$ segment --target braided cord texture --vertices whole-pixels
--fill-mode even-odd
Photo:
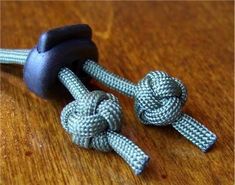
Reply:
[[[107,86],[135,99],[134,105],[136,114],[142,123],[154,125],[159,126],[163,126],[171,124],[175,129],[204,152],[208,150],[216,141],[217,139],[216,135],[207,129],[203,126],[197,121],[189,116],[182,113],[182,109],[187,99],[187,90],[184,84],[179,80],[168,75],[167,73],[159,71],[154,71],[149,73],[141,80],[135,85],[122,77],[120,77],[117,75],[109,72],[105,69],[96,63],[89,60],[84,64],[83,69],[86,73]]]
[[[79,99],[80,97],[85,95],[89,93],[89,92],[82,82],[78,79],[76,75],[70,70],[66,68],[62,68],[59,72],[58,77],[62,84],[64,85],[74,98],[75,99]]]
[[[67,68],[60,69],[60,71],[58,76],[60,80],[67,88],[75,98],[75,100],[67,105],[63,110],[61,114],[61,121],[63,126],[65,130],[71,134],[73,142],[78,145],[85,148],[93,148],[100,151],[107,152],[113,150],[115,151],[126,161],[136,174],[140,174],[143,170],[149,159],[149,158],[139,147],[122,135],[118,134],[121,128],[121,124],[122,112],[120,105],[117,98],[111,94],[100,91],[95,91],[89,92],[86,88],[76,76]]]
[[[198,122],[198,121],[191,117],[186,114],[182,114],[182,115],[176,122],[171,125],[177,130],[185,137],[189,139],[192,143],[196,145],[204,152],[211,148],[211,147],[214,143],[216,140],[216,135],[209,130],[204,126]]]
[[[24,65],[25,62],[30,51],[31,50],[25,49],[0,49],[0,62],[3,64],[17,64]]]
[[[125,95],[132,97],[134,95],[133,93],[135,88],[135,84],[130,81],[115,74],[110,72],[104,68],[93,61],[92,60],[88,60],[84,63],[83,68],[83,70],[94,78],[98,81],[109,87],[122,93]]]

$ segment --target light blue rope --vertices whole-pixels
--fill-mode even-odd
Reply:
[[[183,83],[179,80],[170,76],[164,72],[158,71],[151,72],[136,84],[135,84],[128,80],[115,74],[110,72],[101,66],[91,60],[87,60],[83,66],[83,70],[89,75],[98,81],[109,87],[122,93],[130,97],[134,98],[135,102],[134,105],[136,114],[142,123],[146,124],[150,124],[158,126],[162,126],[170,124],[180,133],[198,147],[204,152],[211,148],[211,146],[215,143],[217,139],[216,135],[207,129],[207,128],[191,117],[181,112],[182,108],[186,101],[187,97],[187,92],[186,88]]]
[[[117,152],[129,165],[137,175],[142,172],[149,159],[149,157],[136,145],[125,137],[119,134],[121,123],[122,112],[117,98],[111,94],[100,91],[95,91],[89,92],[75,74],[67,68],[62,68],[57,76],[61,82],[69,91],[75,99],[74,101],[70,103],[62,110],[61,117],[62,126],[72,137],[73,142],[78,145],[85,148],[93,148],[105,152],[113,150]],[[10,64],[21,64],[23,65],[30,50],[14,50],[0,49],[0,59],[1,63]]]
[[[0,62],[3,64],[17,64],[24,65],[25,62],[27,58],[28,54],[31,51],[27,49],[13,49],[15,50],[9,49],[0,49]]]

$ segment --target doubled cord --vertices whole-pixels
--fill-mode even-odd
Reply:
[[[134,105],[136,114],[142,123],[154,125],[159,126],[164,126],[170,124],[180,133],[198,147],[204,152],[211,148],[212,145],[216,142],[217,138],[215,134],[210,131],[204,126],[194,119],[181,111],[184,104],[185,104],[187,97],[187,92],[186,88],[183,83],[179,80],[170,76],[164,72],[158,71],[148,73],[145,77],[136,84],[135,84],[128,80],[115,74],[110,72],[101,66],[91,60],[87,60],[83,66],[83,70],[89,75],[98,81],[109,87],[122,93],[130,97],[134,98],[135,102]]]
[[[73,142],[81,147],[88,148],[93,148],[105,152],[113,150],[119,154],[129,165],[137,175],[142,172],[149,159],[149,158],[140,148],[127,138],[119,134],[121,126],[121,121],[122,113],[120,105],[116,97],[111,94],[100,91],[95,91],[89,92],[87,89],[72,71],[67,68],[63,68],[59,71],[58,77],[62,84],[67,88],[74,98],[75,100],[67,105],[62,111],[61,118],[62,126],[72,137]],[[21,64],[23,65],[27,58],[29,50],[14,50],[0,49],[0,59],[1,63],[10,64]]]

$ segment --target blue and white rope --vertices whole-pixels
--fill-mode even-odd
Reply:
[[[117,98],[111,94],[100,91],[95,91],[89,92],[75,74],[67,68],[62,68],[57,76],[61,82],[69,91],[75,99],[74,101],[70,103],[62,110],[61,117],[62,126],[72,137],[73,142],[81,147],[88,148],[93,148],[105,152],[113,150],[117,152],[129,165],[137,175],[141,173],[148,162],[149,158],[140,148],[131,141],[118,133],[121,127],[121,123],[122,111]],[[31,50],[14,50],[0,49],[0,63],[11,64],[24,64],[30,51]]]

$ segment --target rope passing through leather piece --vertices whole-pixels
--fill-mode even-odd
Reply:
[[[149,158],[140,148],[131,141],[118,133],[121,127],[121,123],[122,111],[117,98],[111,94],[100,91],[95,91],[89,92],[75,74],[67,68],[62,68],[57,76],[61,82],[69,91],[75,99],[75,100],[63,108],[61,115],[61,120],[63,128],[72,136],[73,142],[81,147],[88,148],[93,148],[105,152],[114,150],[117,153],[125,160],[137,175],[141,173],[148,162]],[[0,59],[1,63],[10,64],[23,64],[27,57],[29,50],[10,50],[0,49]]]
[[[179,80],[168,75],[167,73],[159,71],[150,72],[141,80],[136,84],[133,83],[126,79],[108,71],[101,66],[90,60],[87,60],[83,66],[83,70],[89,75],[98,81],[109,87],[122,93],[130,97],[134,98],[135,102],[134,105],[136,114],[142,123],[154,125],[159,126],[163,126],[171,124],[176,130],[198,147],[204,152],[211,148],[212,145],[216,142],[217,138],[215,134],[210,131],[204,126],[194,119],[181,111],[184,104],[185,104],[187,97],[187,92],[186,88],[183,83]]]

